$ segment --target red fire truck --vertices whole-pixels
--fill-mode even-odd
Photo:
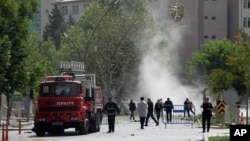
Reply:
[[[39,84],[39,94],[37,100],[37,104],[35,116],[34,121],[34,127],[32,130],[39,136],[44,136],[46,132],[51,133],[63,133],[65,129],[70,128],[75,128],[75,131],[79,132],[79,134],[86,134],[90,132],[96,132],[100,131],[100,126],[102,117],[103,101],[103,94],[100,87],[96,85],[96,81],[95,74],[82,74],[83,70],[83,63],[79,62],[72,61],[70,62],[61,62],[61,75],[57,76],[47,76],[45,80]]]

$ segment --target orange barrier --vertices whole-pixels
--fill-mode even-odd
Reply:
[[[2,141],[8,141],[8,124],[6,121],[5,125],[3,122],[2,125]]]
[[[2,123],[2,141],[4,141],[5,140],[4,135],[5,125],[6,124]]]

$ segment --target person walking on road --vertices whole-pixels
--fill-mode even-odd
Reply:
[[[164,109],[166,112],[166,116],[167,122],[172,122],[172,110],[174,109],[173,102],[169,99],[171,98],[167,98],[167,102],[166,100],[164,104]]]
[[[159,120],[161,116],[161,114],[163,107],[163,106],[159,98],[156,103],[154,108],[156,113],[156,118],[159,123]]]
[[[210,127],[210,123],[212,115],[212,113],[213,105],[209,102],[209,98],[207,96],[203,102],[200,107],[203,108],[202,117],[202,123],[203,133],[205,132],[206,126],[205,127],[206,123],[207,121],[207,132],[209,132]]]
[[[191,109],[193,109],[193,105],[192,101],[190,101],[187,97],[186,100],[184,102],[184,118],[187,112],[188,117],[190,117],[190,111],[194,116],[195,114],[195,112]]]
[[[108,133],[114,132],[115,130],[115,117],[117,113],[120,113],[120,110],[115,102],[112,101],[112,98],[109,98],[107,103],[105,105],[103,110],[102,111],[102,112],[106,112],[108,117],[108,124],[109,128]]]
[[[155,119],[153,111],[154,109],[154,105],[150,98],[148,98],[147,101],[148,107],[148,111],[146,119],[145,126],[148,126],[148,121],[150,117],[153,119],[156,124],[157,127],[159,124],[159,122]]]
[[[187,97],[186,100],[184,102],[184,116],[185,118],[187,112],[188,117],[190,117],[189,106],[189,102],[188,104],[189,101]]]
[[[131,119],[135,120],[134,113],[136,110],[136,105],[131,98],[129,105],[130,117],[130,121]]]
[[[137,105],[137,111],[139,115],[140,119],[141,130],[142,129],[144,129],[144,125],[147,114],[147,104],[144,100],[144,97],[142,97],[141,96],[140,101]]]
[[[195,111],[193,111],[194,106],[192,102],[192,100],[191,102],[188,98],[188,106],[189,114],[191,112],[195,117]]]

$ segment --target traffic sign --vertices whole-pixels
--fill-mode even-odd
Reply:
[[[217,113],[222,114],[226,113],[225,112],[225,105],[226,105],[225,101],[217,101],[217,104],[216,109]]]

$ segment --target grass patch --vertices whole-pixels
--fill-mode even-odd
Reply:
[[[222,128],[227,128],[231,127],[229,126],[231,125],[226,124],[225,123],[223,127],[222,127],[222,123],[218,117],[214,116],[211,117],[211,123],[210,121],[211,126],[218,126]],[[202,121],[202,115],[200,114],[196,116],[196,122],[198,120]]]
[[[211,136],[213,137],[208,137],[208,141],[229,141],[229,136]]]

